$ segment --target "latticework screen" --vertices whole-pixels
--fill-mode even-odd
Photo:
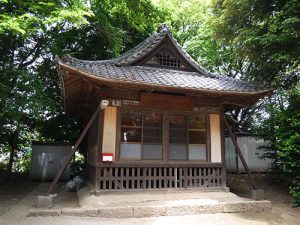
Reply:
[[[176,57],[166,48],[165,48],[163,49],[162,49],[153,56],[146,64],[151,65],[167,67],[174,68],[185,68],[181,61]]]

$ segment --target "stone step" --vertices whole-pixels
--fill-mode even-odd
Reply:
[[[271,208],[271,202],[266,200],[262,201],[245,201],[223,202],[206,202],[201,199],[191,199],[189,200],[182,200],[165,202],[161,204],[151,205],[133,205],[95,208],[74,208],[52,209],[34,209],[29,212],[28,216],[59,216],[63,215],[67,216],[90,217],[120,218],[137,218],[148,217],[173,216],[199,214],[229,213],[243,212],[247,212],[249,211],[254,212],[269,211]]]

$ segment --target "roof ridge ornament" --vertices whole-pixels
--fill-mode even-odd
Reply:
[[[162,23],[159,27],[158,25],[157,31],[158,33],[167,32],[169,33],[170,32],[170,28],[166,23]]]

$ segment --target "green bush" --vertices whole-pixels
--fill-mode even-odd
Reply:
[[[71,176],[74,177],[78,175],[82,177],[83,176],[82,172],[84,171],[85,165],[84,156],[78,152],[75,152],[75,155],[72,161],[71,162],[70,166],[71,170]]]
[[[298,90],[291,94],[289,100],[289,104],[287,108],[277,115],[276,121],[277,125],[275,131],[276,141],[275,146],[277,150],[278,154],[278,159],[280,163],[279,168],[286,174],[291,178],[292,183],[289,189],[292,195],[293,199],[293,206],[300,206],[300,91]]]
[[[294,207],[300,206],[300,176],[298,176],[293,179],[293,183],[290,187],[289,190],[293,198],[292,201],[293,206],[296,206]]]

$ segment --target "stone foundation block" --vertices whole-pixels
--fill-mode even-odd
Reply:
[[[37,208],[50,208],[54,206],[54,196],[50,195],[48,196],[38,196],[37,199]]]
[[[50,216],[60,216],[61,214],[61,210],[57,209],[58,210],[50,210],[44,209],[46,210],[40,209],[36,209],[38,210],[30,210],[27,216],[31,217],[35,217],[39,216],[43,217]]]
[[[245,201],[246,202],[229,202],[223,203],[223,212],[226,213],[243,212],[247,211],[248,210],[248,206],[249,202]]]
[[[98,210],[98,216],[108,218],[129,218],[134,217],[133,208],[131,207],[120,207],[114,208],[110,207],[112,208],[102,208]]]
[[[222,213],[223,209],[222,204],[218,203],[219,204],[213,204],[203,205],[202,208],[204,208],[200,211],[197,211],[197,213],[209,213],[213,214],[218,213]],[[200,208],[198,205],[198,209]]]
[[[72,216],[85,217],[94,217],[98,215],[98,210],[96,209],[90,209],[76,208],[72,209],[74,208],[65,208],[67,209],[62,209],[62,215]]]
[[[188,215],[195,214],[195,210],[193,206],[169,206],[171,207],[167,207],[166,215],[169,216],[173,216]]]
[[[150,217],[154,217],[165,216],[167,212],[167,209],[163,206],[159,207],[153,206],[148,206],[144,207],[145,206],[141,207],[133,207],[133,215],[135,218]]]
[[[272,206],[271,207],[271,202],[269,201],[252,201],[251,204],[248,205],[248,211],[257,212],[267,211],[271,210]]]
[[[264,190],[260,189],[255,189],[257,190],[251,190],[251,198],[254,200],[264,200]]]

